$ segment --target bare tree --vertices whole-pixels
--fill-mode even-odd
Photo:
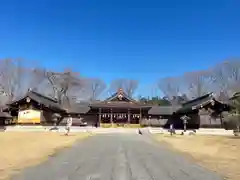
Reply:
[[[157,85],[159,89],[170,102],[173,98],[173,97],[177,97],[180,93],[181,81],[181,77],[172,77],[174,78],[166,77],[168,78],[163,78],[158,81],[157,84]]]
[[[116,92],[121,88],[123,89],[126,94],[130,97],[132,97],[133,96],[135,92],[138,87],[138,82],[137,80],[127,79],[115,79],[117,80],[113,80],[110,85],[110,91],[112,92]]]
[[[224,61],[225,73],[227,74],[227,78],[228,77],[226,82],[228,82],[229,86],[228,88],[231,93],[238,92],[240,91],[240,59],[231,59],[229,60],[225,62]]]
[[[226,72],[226,64],[224,63],[219,63],[221,64],[217,64],[212,70],[211,77],[213,82],[211,87],[213,92],[215,92],[219,98],[219,101],[221,98],[221,100],[225,99],[228,95],[229,85],[228,78],[229,78],[227,73]]]
[[[113,80],[110,84],[110,86],[109,90],[112,94],[116,92],[121,88],[123,88],[124,84],[124,79],[117,79]]]
[[[28,80],[28,87],[35,91],[42,92],[42,91],[44,92],[43,94],[50,96],[57,99],[58,98],[57,93],[58,95],[57,82],[57,77],[59,76],[58,73],[56,73],[52,71],[50,71],[44,68],[35,67],[28,70],[29,77]]]
[[[132,97],[138,87],[138,81],[136,80],[131,80],[129,79],[125,81],[123,88],[128,96],[131,97]]]
[[[90,78],[86,79],[86,87],[87,85],[86,90],[91,93],[89,93],[90,97],[90,100],[96,100],[103,91],[105,90],[106,86],[105,82],[102,80],[98,78]]]
[[[74,72],[70,69],[66,69],[63,73],[55,73],[55,75],[57,75],[56,81],[55,82],[57,87],[56,88],[58,95],[58,99],[61,104],[70,106],[70,99],[74,96],[73,93],[75,90],[80,91],[84,88],[85,84],[85,81],[81,78],[80,77],[78,72]]]
[[[236,83],[237,87],[238,85],[239,84],[231,80],[232,74],[233,72],[231,68],[230,67],[229,62],[225,61],[216,65],[212,70],[212,74],[211,74],[213,82],[212,89],[213,87],[213,92],[215,92],[217,96],[218,100],[223,101],[227,101],[229,98],[234,92],[233,88],[232,90],[232,85]]]
[[[39,89],[44,82],[46,81],[48,76],[47,75],[48,73],[46,69],[42,68],[33,68],[30,70],[31,76],[29,83],[29,87],[35,91],[39,91]]]
[[[13,100],[17,97],[20,96],[21,91],[20,91],[24,81],[24,76],[25,70],[21,64],[21,60],[19,59],[2,59],[4,60],[0,60],[0,92],[3,97],[5,97],[8,102]]]
[[[228,80],[229,76],[226,71],[227,70],[227,66],[225,65],[227,65],[224,61],[224,63],[217,64],[212,70],[212,74],[213,84],[215,91],[226,92],[227,92],[229,87],[229,83]]]
[[[230,59],[228,60],[216,65],[213,69],[212,77],[214,84],[215,92],[218,94],[222,93],[220,94],[223,96],[228,97],[232,95],[234,93],[240,91],[240,59]]]
[[[82,90],[84,86],[83,79],[81,78],[80,77],[78,72],[74,72],[70,69],[66,69],[62,72],[57,72],[51,71],[44,69],[39,68],[35,68],[33,69],[32,70],[33,77],[32,79],[31,88],[37,90],[39,89],[42,84],[46,85],[43,87],[45,91],[50,88],[51,90],[52,88],[51,93],[49,91],[48,93],[52,94],[52,97],[57,99],[61,105],[65,106],[70,106],[70,101],[76,97],[77,92]]]
[[[212,79],[208,70],[203,70],[205,71],[197,71],[193,72],[185,73],[183,77],[184,77],[184,81],[183,85],[187,87],[188,88],[187,91],[188,97],[195,98],[199,97],[207,93],[211,87],[212,83]]]

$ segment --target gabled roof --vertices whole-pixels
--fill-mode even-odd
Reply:
[[[19,103],[27,99],[28,98],[29,98],[34,101],[47,107],[51,109],[59,110],[61,111],[65,111],[60,105],[57,101],[56,99],[53,99],[49,97],[47,97],[34,91],[28,91],[26,95],[23,97],[19,98],[19,99],[12,102],[7,105],[11,106],[9,107],[14,106]]]
[[[0,111],[4,112],[7,111],[8,111],[8,106],[6,105],[4,105],[0,107]]]
[[[192,105],[201,103],[209,100],[214,98],[212,91],[211,93],[208,93],[204,95],[199,97],[186,102],[186,103],[181,104],[183,105],[183,106],[191,104]]]
[[[235,92],[230,99],[231,100],[232,100],[236,99],[240,97],[240,92]]]
[[[195,109],[198,109],[211,103],[213,100],[216,101],[213,95],[213,93],[209,93],[207,94],[202,96],[189,101],[183,104],[182,103],[182,108],[181,108],[176,112],[187,112],[191,111]]]
[[[12,117],[9,113],[5,112],[0,112],[0,118],[12,118]]]
[[[180,108],[182,107],[180,106],[153,106],[148,112],[149,115],[171,115],[175,112]]]
[[[114,107],[131,108],[150,108],[149,106],[147,107],[146,106],[145,104],[140,103],[127,95],[122,89],[119,89],[119,91],[115,93],[110,97],[103,101],[98,102],[100,101],[90,103],[90,107],[94,107],[98,108],[105,107]]]
[[[106,102],[113,101],[117,99],[119,99],[119,97],[121,97],[123,101],[132,102],[139,103],[137,101],[127,95],[123,90],[124,89],[119,89],[118,92],[115,93],[111,96],[105,100],[103,101]]]

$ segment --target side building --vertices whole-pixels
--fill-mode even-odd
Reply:
[[[8,104],[8,107],[3,110],[8,112],[16,119],[15,123],[20,124],[54,124],[54,121],[53,114],[57,113],[62,115],[66,113],[66,111],[58,104],[57,100],[44,96],[38,93],[33,91],[29,91],[25,96],[18,99]]]
[[[186,116],[190,119],[187,122],[187,129],[210,128],[223,128],[226,126],[223,120],[222,113],[230,111],[232,107],[228,103],[219,101],[215,98],[213,93],[209,93],[202,96],[184,103],[179,106],[170,106],[164,107],[160,106],[154,107],[149,111],[152,120],[150,120],[152,123],[159,124],[164,127],[169,128],[170,124],[173,124],[175,128],[179,129],[183,129],[184,125],[184,120],[182,120],[182,117]]]

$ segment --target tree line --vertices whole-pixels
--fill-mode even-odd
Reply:
[[[171,101],[177,98],[175,97],[181,96],[189,100],[199,97],[207,93],[212,92],[214,93],[218,100],[222,101],[226,101],[236,92],[240,92],[240,59],[236,58],[232,58],[219,63],[214,66],[204,70],[189,72],[187,72],[178,77],[168,77],[158,80],[157,87],[164,93],[165,97]]]
[[[127,95],[131,97],[135,94],[139,84],[138,80],[123,78],[115,79],[108,85],[101,79],[97,77],[84,77],[78,72],[73,71],[71,68],[66,68],[62,71],[58,72],[37,66],[33,68],[29,67],[28,63],[21,59],[2,59],[0,62],[0,85],[1,105],[14,100],[24,95],[27,91],[30,88],[35,91],[42,93],[47,96],[55,98],[63,105],[69,105],[79,99],[84,99],[88,101],[94,101],[99,99],[102,94],[107,91],[110,95],[116,92],[121,87]],[[165,96],[145,97],[139,96],[138,100],[145,103],[167,105],[180,103],[203,95],[209,92],[214,92],[220,101],[228,100],[233,93],[240,91],[240,59],[236,58],[232,58],[217,64],[213,67],[209,67],[209,69],[184,73],[184,74],[178,77],[168,77],[160,79],[156,82],[157,89],[162,92]]]

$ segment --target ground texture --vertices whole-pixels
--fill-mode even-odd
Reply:
[[[79,143],[75,144],[73,148],[61,152],[52,157],[46,162],[38,166],[27,169],[17,176],[12,178],[15,180],[92,180],[220,180],[221,178],[214,173],[204,169],[184,159],[183,157],[176,153],[171,152],[165,147],[153,140],[145,136],[129,134],[130,135],[99,135],[91,137]]]
[[[23,168],[37,164],[43,161],[47,160],[48,156],[54,153],[60,149],[71,146],[77,140],[88,137],[90,135],[87,133],[76,133],[72,135],[67,137],[62,134],[64,133],[42,132],[0,132],[0,180],[4,179],[4,180],[21,170]]]
[[[193,136],[181,136],[159,135],[155,135],[156,139],[163,143],[167,143],[172,148],[179,151],[184,153],[185,157],[189,157],[197,163],[214,171],[215,171],[231,180],[240,180],[240,156],[239,152],[240,146],[240,138],[232,136],[203,136],[205,135],[197,136],[199,135]]]

